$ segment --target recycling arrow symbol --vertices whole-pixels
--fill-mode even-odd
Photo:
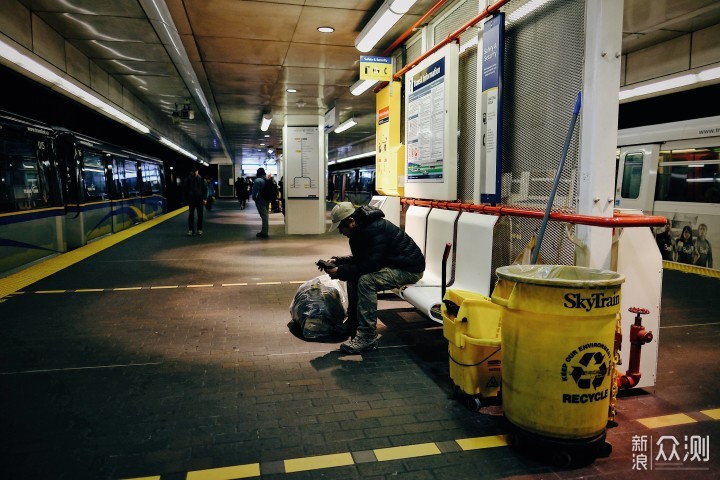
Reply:
[[[583,355],[579,362],[582,366],[573,366],[571,376],[575,381],[579,388],[584,389],[588,389],[592,386],[595,390],[601,385],[608,371],[607,365],[605,363],[605,355],[601,352],[588,352]]]

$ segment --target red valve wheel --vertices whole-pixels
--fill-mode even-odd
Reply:
[[[644,308],[638,307],[630,307],[628,310],[629,312],[639,314],[649,314],[650,312],[650,310]]]

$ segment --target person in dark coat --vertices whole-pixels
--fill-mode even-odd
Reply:
[[[265,239],[269,238],[268,230],[269,226],[268,222],[269,218],[268,203],[263,197],[262,193],[264,185],[268,180],[264,168],[261,167],[257,169],[255,181],[253,182],[252,193],[252,198],[255,204],[261,219],[261,231],[256,234],[256,237]]]
[[[208,183],[199,175],[198,166],[194,165],[191,169],[191,173],[185,181],[183,187],[183,200],[188,206],[188,236],[203,234],[203,208],[207,201],[208,189]],[[195,225],[195,214],[197,211],[197,229]]]
[[[391,222],[385,220],[383,211],[367,205],[356,209],[350,202],[342,202],[335,206],[331,212],[332,224],[329,231],[339,229],[340,233],[349,238],[351,256],[335,257],[328,261],[332,266],[325,268],[325,272],[332,278],[346,281],[348,293],[348,318],[346,322],[346,331],[352,338],[340,346],[341,350],[347,353],[356,354],[377,349],[377,292],[415,283],[422,278],[425,267],[425,259],[420,249],[410,236]]]
[[[244,210],[248,197],[248,186],[246,182],[244,177],[241,176],[236,179],[235,185],[235,192],[239,202],[241,210]]]

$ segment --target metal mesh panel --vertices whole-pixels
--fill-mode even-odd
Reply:
[[[522,19],[512,22],[509,16],[526,2],[516,1],[508,3],[505,8],[506,18],[503,106],[503,154],[502,203],[514,207],[544,210],[549,198],[571,120],[577,93],[581,90],[584,55],[584,22],[585,2],[581,0],[554,0]],[[502,218],[496,231],[494,241],[493,269],[513,262],[540,228],[541,220],[516,217]],[[577,197],[579,149],[578,141],[580,126],[578,121],[565,162],[552,210],[573,213],[577,212]],[[575,247],[570,239],[574,233],[574,226],[550,221],[546,229],[540,253],[541,261],[551,264],[574,264]]]

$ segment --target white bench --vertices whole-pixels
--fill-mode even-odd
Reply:
[[[457,218],[457,212],[434,209],[428,218],[426,266],[426,271],[421,281],[414,285],[409,285],[400,290],[401,297],[417,308],[430,319],[442,323],[439,306],[442,301],[442,258],[445,244],[449,241],[454,245],[446,274],[446,287],[489,295],[492,283],[492,261],[493,229],[499,218],[495,216],[465,212],[461,214],[456,222],[452,220],[452,236],[446,231],[437,231],[433,229],[444,225],[446,229],[454,215],[450,214],[435,214],[434,212],[452,212]],[[430,222],[431,217],[434,221]]]
[[[424,252],[426,263],[426,268],[421,280],[414,284],[403,287],[400,291],[400,296],[420,310],[429,317],[435,319],[433,315],[433,308],[441,302],[443,255],[447,243],[454,244],[456,222],[459,215],[458,211],[439,209],[431,209],[427,217],[427,227],[425,231],[425,247]],[[451,263],[446,273],[445,284],[451,282],[452,276]],[[406,218],[406,230],[407,228],[407,216]]]
[[[425,253],[425,245],[427,226],[427,221],[431,208],[412,205],[410,205],[405,215],[405,223],[404,230],[415,242],[423,253]]]

